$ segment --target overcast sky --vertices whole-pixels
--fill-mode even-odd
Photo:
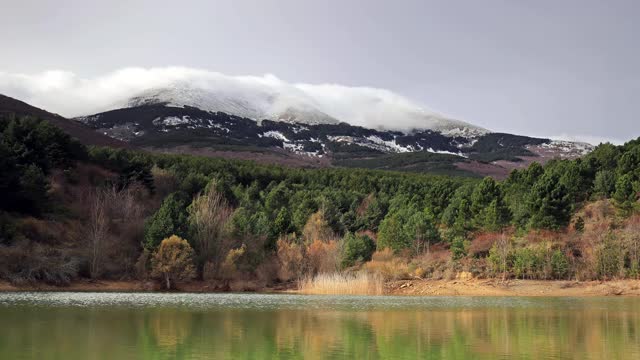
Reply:
[[[291,83],[323,84],[327,83],[388,89],[438,112],[494,130],[528,135],[574,137],[594,142],[603,139],[619,142],[640,136],[640,1],[544,0],[528,1],[506,0],[461,1],[293,0],[166,1],[116,0],[98,2],[82,0],[32,1],[0,0],[0,71],[9,74],[35,74],[50,70],[65,70],[83,78],[95,78],[125,67],[146,67],[180,66],[209,70],[231,75],[272,75]]]

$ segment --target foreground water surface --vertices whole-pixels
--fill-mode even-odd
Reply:
[[[0,293],[0,359],[260,359],[283,358],[316,359],[332,358],[341,359],[486,359],[509,358],[536,359],[640,359],[640,298],[528,298],[456,297],[384,297],[223,294],[93,293]]]

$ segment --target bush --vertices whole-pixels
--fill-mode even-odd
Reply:
[[[52,285],[60,286],[69,285],[70,282],[78,277],[81,261],[81,259],[63,251],[49,247],[45,245],[38,245],[26,246],[22,244],[16,246],[6,247],[0,246],[0,278],[3,278],[15,284],[20,284],[42,282]]]
[[[621,273],[623,266],[623,260],[620,247],[615,238],[610,234],[597,252],[596,257],[597,268],[596,272],[598,277],[604,280],[619,276]]]
[[[306,253],[309,265],[309,269],[312,274],[323,273],[332,273],[337,271],[340,263],[340,250],[338,244],[334,239],[326,242],[318,240],[314,240],[311,244],[307,246]]]
[[[366,262],[370,260],[375,250],[375,243],[368,235],[355,235],[351,233],[347,233],[343,239],[342,266],[343,268],[353,266],[358,263]]]
[[[152,257],[152,277],[163,280],[163,286],[168,290],[172,289],[175,283],[182,280],[186,280],[194,278],[196,274],[194,264],[194,251],[186,240],[174,235],[164,239]]]
[[[409,268],[409,265],[405,259],[401,258],[395,257],[391,249],[385,248],[384,250],[375,252],[372,256],[371,260],[365,264],[365,267],[368,272],[381,276],[386,279],[390,279],[394,280],[399,279],[408,279],[413,278],[412,272]]]
[[[278,276],[281,281],[288,281],[294,279],[300,278],[302,274],[304,265],[304,250],[303,246],[288,238],[282,237],[277,242],[277,255],[279,263],[279,267]]]
[[[467,241],[462,237],[458,236],[456,236],[453,240],[450,247],[451,251],[451,255],[453,260],[459,260],[466,256],[469,245]]]
[[[246,245],[243,244],[241,247],[235,249],[231,249],[227,254],[221,266],[222,277],[225,279],[231,279],[235,276],[238,271],[237,263],[241,257],[245,254],[246,250]]]
[[[552,253],[551,259],[551,263],[552,275],[554,279],[564,279],[568,276],[570,268],[569,262],[565,254],[561,250],[557,250]]]

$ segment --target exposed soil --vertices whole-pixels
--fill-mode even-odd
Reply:
[[[569,281],[508,280],[504,281],[492,279],[471,279],[467,280],[416,280],[394,281],[386,284],[386,291],[390,295],[436,296],[566,296],[640,296],[640,280],[594,281],[583,282]]]
[[[550,296],[555,297],[565,296],[569,297],[596,296],[640,296],[640,280],[590,281],[586,282],[566,281],[509,280],[503,281],[492,279],[470,279],[466,280],[406,280],[390,281],[385,284],[385,294],[390,295],[423,296]],[[73,292],[77,291],[86,292],[145,292],[162,291],[156,282],[132,281],[91,281],[83,280],[64,287],[43,284],[16,286],[6,282],[0,282],[0,291],[65,291]],[[205,293],[226,292],[295,293],[295,284],[291,283],[284,284],[274,287],[264,287],[257,283],[247,282],[225,284],[206,282],[192,282],[181,284],[177,292],[201,292]]]

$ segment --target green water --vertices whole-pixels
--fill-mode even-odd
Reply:
[[[0,293],[0,359],[262,359],[285,358],[312,359],[486,359],[509,358],[536,359],[640,359],[640,298],[493,298],[451,297],[429,298],[407,297],[354,297],[230,294],[34,293]]]

